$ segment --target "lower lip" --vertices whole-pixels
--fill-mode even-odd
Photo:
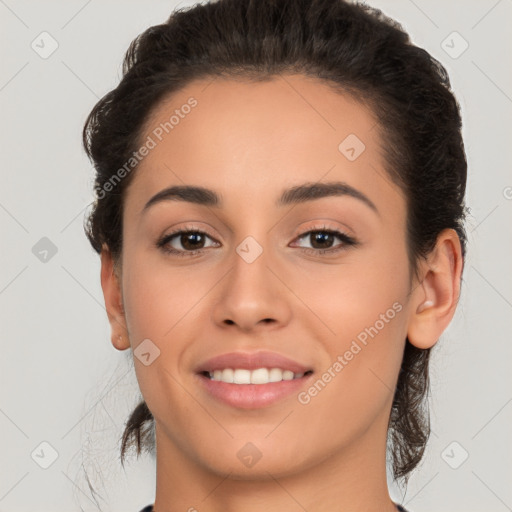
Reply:
[[[313,374],[309,374],[300,378],[265,384],[234,384],[213,380],[203,375],[198,375],[202,384],[211,395],[215,398],[230,406],[245,409],[255,409],[270,406],[291,395],[298,392],[310,378]]]

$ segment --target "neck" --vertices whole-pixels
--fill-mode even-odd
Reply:
[[[386,477],[385,457],[388,416],[383,415],[355,442],[318,463],[309,466],[299,473],[283,475],[264,472],[261,477],[252,479],[236,479],[237,475],[233,473],[220,474],[209,467],[202,465],[181,450],[156,423],[157,478],[156,495],[154,508],[155,512],[255,512],[263,509],[267,512],[295,512],[299,510],[330,512],[338,512],[356,510],[360,512],[396,512],[396,508],[389,495]]]

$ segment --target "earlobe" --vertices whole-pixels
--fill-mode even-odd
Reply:
[[[101,282],[108,319],[111,327],[111,341],[113,346],[119,350],[125,350],[130,348],[130,344],[127,331],[119,276],[114,267],[113,255],[105,244],[101,253]]]
[[[113,332],[112,331],[111,340],[112,344],[116,349],[121,351],[130,348],[130,345],[129,340],[127,337],[123,337],[123,335],[117,335]]]
[[[445,229],[439,235],[435,247],[423,265],[423,278],[414,291],[411,301],[412,306],[408,329],[408,336],[409,342],[418,348],[427,349],[433,347],[452,319],[456,309],[460,291],[460,283],[462,268],[461,244],[457,234],[454,229]]]

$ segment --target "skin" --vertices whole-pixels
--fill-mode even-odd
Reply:
[[[372,113],[346,95],[338,94],[321,81],[299,75],[284,75],[259,84],[221,78],[196,81],[158,105],[141,136],[143,140],[192,96],[199,104],[142,160],[126,192],[123,216],[123,249],[120,268],[116,268],[106,245],[102,253],[101,281],[115,348],[135,350],[143,339],[150,339],[161,353],[148,367],[133,357],[141,392],[156,421],[157,457],[156,511],[243,512],[265,511],[396,511],[388,493],[385,468],[385,446],[388,421],[406,336],[417,348],[431,348],[452,319],[459,295],[462,260],[459,240],[454,230],[443,230],[429,258],[420,262],[418,279],[409,274],[405,234],[406,210],[404,195],[385,173],[378,125]],[[299,403],[296,393],[274,405],[255,410],[234,408],[214,400],[198,383],[194,370],[199,362],[225,352],[271,350],[311,367],[315,373],[305,390],[345,352],[359,333],[374,324],[396,302],[402,309],[307,405]],[[322,198],[280,207],[274,204],[284,189],[303,183],[343,181],[361,192],[375,204],[378,214],[359,199],[345,195]],[[141,213],[148,200],[166,187],[185,184],[207,187],[222,196],[222,207],[204,206],[185,201],[161,201]],[[181,257],[164,253],[155,242],[178,227],[208,232],[203,253]],[[343,247],[339,252],[319,254],[314,238],[298,236],[324,227],[354,236],[359,245]],[[358,158],[350,162],[337,148],[349,134],[355,134],[366,146]],[[248,236],[253,236],[264,252],[249,265],[234,249]],[[236,454],[249,441],[261,452],[261,459],[249,469]],[[177,236],[171,246],[185,251]],[[344,243],[334,237],[332,247]]]

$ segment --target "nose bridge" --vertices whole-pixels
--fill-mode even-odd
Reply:
[[[233,265],[231,275],[229,279],[232,296],[248,304],[258,302],[262,307],[264,302],[268,300],[275,285],[272,281],[272,274],[268,268],[271,257],[271,249],[268,245],[267,240],[262,240],[261,236],[258,237],[260,242],[253,236],[249,235],[240,242],[235,248],[235,253],[233,256]]]
[[[288,322],[290,315],[290,309],[285,291],[282,285],[270,269],[273,260],[271,247],[266,247],[268,243],[268,237],[260,242],[253,236],[247,236],[235,248],[232,258],[231,269],[227,275],[218,301],[215,306],[214,317],[216,322],[223,325],[234,324],[245,330],[249,330],[260,324],[282,324]]]

